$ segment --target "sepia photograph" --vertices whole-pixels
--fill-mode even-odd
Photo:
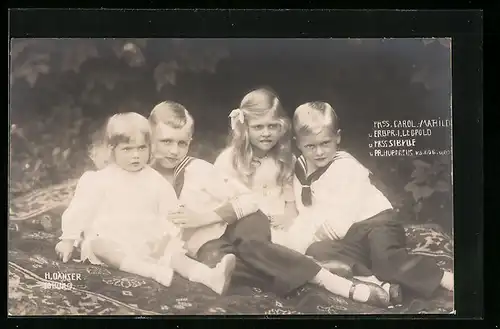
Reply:
[[[452,119],[452,38],[340,38],[336,39],[246,38],[11,38],[10,45],[9,129],[8,316],[306,315],[389,314],[455,314]]]

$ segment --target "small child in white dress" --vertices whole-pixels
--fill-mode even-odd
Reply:
[[[79,180],[74,196],[69,206],[62,216],[62,235],[55,249],[58,255],[64,262],[68,261],[77,242],[83,237],[81,245],[81,261],[89,260],[93,264],[105,264],[127,272],[151,278],[166,286],[170,286],[174,270],[192,281],[204,284],[219,294],[223,294],[228,287],[235,264],[235,255],[229,254],[213,269],[186,256],[181,230],[167,219],[180,206],[172,185],[148,164],[151,158],[151,134],[148,120],[137,113],[120,113],[111,117],[107,124],[104,150],[109,160],[101,170],[85,172]]]

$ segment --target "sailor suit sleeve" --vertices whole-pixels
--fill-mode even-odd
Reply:
[[[322,181],[315,185],[314,193],[315,197],[315,202],[311,208],[309,214],[317,225],[318,229],[315,233],[316,240],[322,240],[326,238],[333,239],[339,239],[343,238],[349,229],[355,222],[359,221],[359,211],[362,206],[363,200],[365,193],[370,187],[369,171],[353,159],[341,159],[332,164],[325,174]]]
[[[369,181],[368,171],[364,167],[360,167],[358,163],[349,159],[342,159],[334,162],[322,176],[312,185],[313,199],[312,205],[307,207],[302,207],[299,213],[286,235],[286,245],[290,248],[302,253],[314,242],[329,239],[333,240],[341,239],[356,220],[360,206],[363,191]]]
[[[184,229],[183,238],[187,242],[186,246],[190,254],[196,255],[198,249],[208,241],[220,238],[233,218],[237,219],[237,215],[232,207],[231,199],[232,195],[229,190],[225,185],[224,180],[219,174],[212,164],[200,159],[195,159],[185,168],[185,182],[183,190],[181,194],[181,202],[187,206],[189,210],[196,213],[198,218],[207,224],[191,229]]]

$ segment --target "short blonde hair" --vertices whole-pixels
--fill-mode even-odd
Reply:
[[[118,113],[109,118],[106,126],[105,139],[106,146],[114,148],[121,143],[128,143],[133,138],[139,134],[142,135],[150,147],[151,140],[151,131],[148,120],[143,116],[135,112],[128,112],[124,113]]]
[[[193,118],[184,106],[176,102],[170,101],[165,101],[156,105],[151,112],[149,118],[149,122],[153,128],[159,123],[162,123],[171,127],[177,129],[183,128],[184,126],[188,125],[193,135],[194,131],[194,120]]]
[[[326,128],[330,130],[334,133],[337,133],[339,126],[339,119],[334,109],[329,103],[321,101],[315,101],[313,102],[308,102],[301,105],[295,110],[293,118],[293,125],[296,136],[306,134],[317,133]]]
[[[121,143],[128,143],[138,135],[141,135],[144,139],[149,149],[149,158],[148,163],[152,160],[151,145],[151,129],[148,120],[143,116],[135,112],[116,113],[108,119],[104,129],[104,135],[102,139],[100,137],[91,147],[90,152],[90,156],[97,168],[100,169],[112,162],[114,148]]]

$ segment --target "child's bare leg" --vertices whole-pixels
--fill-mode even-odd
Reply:
[[[206,265],[186,256],[184,252],[177,252],[172,255],[170,264],[174,270],[182,276],[194,282],[202,283],[217,293],[221,295],[225,293],[230,283],[233,270],[235,269],[236,259],[233,254],[229,254],[225,255],[215,268],[211,268]]]
[[[173,270],[169,267],[156,264],[154,260],[145,258],[141,258],[134,256],[128,255],[122,250],[118,244],[104,239],[97,239],[92,242],[92,249],[95,255],[103,262],[113,267],[126,272],[146,277],[151,278],[166,286],[170,286],[173,276]]]

